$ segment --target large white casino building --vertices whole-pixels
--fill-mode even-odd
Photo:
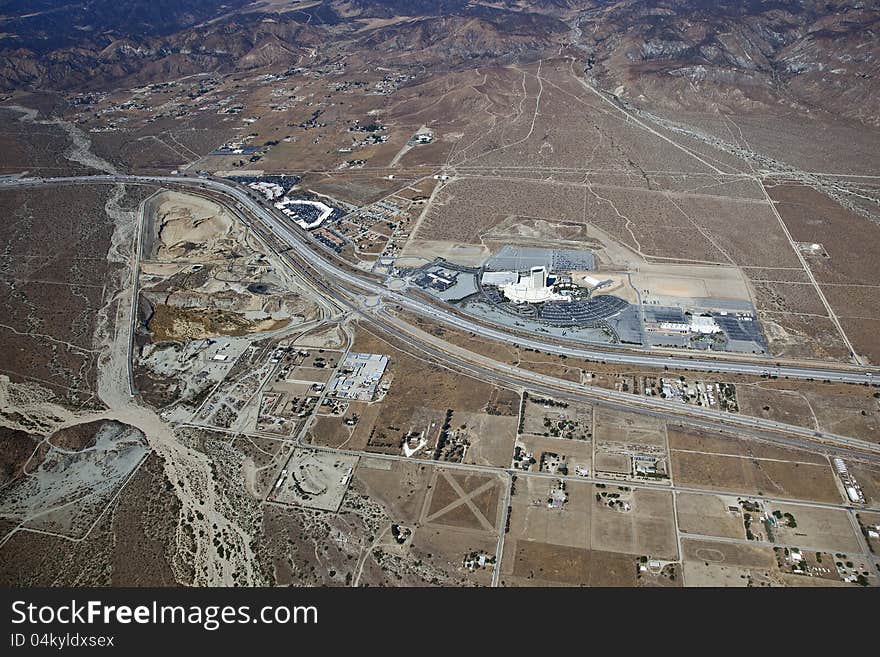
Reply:
[[[554,292],[552,287],[547,285],[548,272],[545,266],[531,268],[528,274],[518,274],[515,282],[509,282],[499,287],[506,298],[515,303],[541,303],[551,301],[569,300],[568,296]]]

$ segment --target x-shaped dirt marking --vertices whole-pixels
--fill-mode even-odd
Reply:
[[[456,480],[445,472],[438,473],[445,478],[453,489],[460,497],[446,506],[426,518],[424,522],[429,522],[447,513],[465,503],[474,515],[487,531],[495,532],[495,527],[476,506],[471,499],[488,489],[495,486],[498,482],[491,480],[478,487],[469,493],[465,493]]]

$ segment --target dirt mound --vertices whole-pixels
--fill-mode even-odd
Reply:
[[[155,342],[198,339],[220,335],[238,336],[281,328],[287,324],[289,320],[275,320],[271,319],[249,320],[240,314],[211,308],[185,308],[166,305],[157,305],[149,324]]]
[[[225,209],[214,203],[196,196],[172,192],[163,192],[154,202],[155,209],[153,250],[155,257],[161,260],[193,259],[198,260],[213,260],[228,257],[235,250],[234,222]]]
[[[123,424],[116,422],[108,422],[99,420],[71,426],[60,429],[53,434],[49,440],[53,446],[67,450],[80,451],[94,446],[96,441],[96,434],[104,427],[110,425],[116,425],[116,428],[122,430]]]

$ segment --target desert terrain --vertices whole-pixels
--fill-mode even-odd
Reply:
[[[880,55],[877,7],[858,2],[450,2],[350,1],[185,2],[163,10],[137,1],[142,25],[133,29],[124,8],[76,3],[30,14],[8,7],[0,49],[0,295],[4,312],[0,325],[0,582],[8,586],[663,586],[878,586],[880,573],[876,527],[880,513],[880,282],[874,260],[880,244]]]

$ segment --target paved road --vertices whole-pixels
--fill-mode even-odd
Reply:
[[[875,373],[867,370],[839,369],[829,367],[804,367],[785,365],[776,366],[768,362],[754,363],[740,360],[726,361],[703,358],[678,357],[669,355],[628,353],[599,347],[574,347],[517,335],[479,323],[430,303],[390,290],[382,284],[340,267],[318,256],[312,248],[305,243],[298,231],[238,189],[234,189],[222,183],[218,183],[225,191],[230,190],[237,199],[259,218],[272,233],[329,280],[342,281],[369,294],[375,295],[411,311],[461,330],[465,330],[489,339],[515,343],[521,346],[581,359],[648,367],[708,371],[807,379],[827,380],[854,383],[874,383]],[[880,383],[880,370],[876,376]]]
[[[273,236],[287,246],[285,255],[290,262],[294,254],[321,276],[324,283],[332,280],[335,287],[343,283],[427,317],[485,337],[544,351],[590,360],[641,366],[674,368],[760,375],[768,372],[773,375],[804,379],[823,379],[856,383],[873,383],[873,372],[820,367],[778,366],[741,361],[720,361],[615,351],[596,347],[570,347],[517,336],[474,322],[429,303],[390,290],[374,280],[347,270],[323,258],[308,245],[300,230],[292,226],[240,188],[229,182],[203,178],[107,175],[42,179],[10,179],[1,185],[7,187],[47,184],[126,183],[183,185],[212,191],[234,198],[237,202],[237,210],[248,210]],[[787,434],[787,443],[814,447],[816,442],[864,454],[878,453],[878,446],[869,442],[758,418],[737,415],[652,397],[645,397],[572,383],[491,360],[468,351],[466,359],[449,353],[454,346],[444,342],[443,350],[423,339],[413,340],[413,327],[408,331],[401,330],[402,322],[392,327],[390,319],[365,310],[352,308],[369,320],[380,324],[399,338],[442,362],[453,362],[457,368],[485,379],[516,385],[539,385],[565,391],[585,399],[601,399],[608,403],[675,416],[766,432],[772,435]]]
[[[841,502],[827,502],[745,493],[741,490],[732,490],[720,488],[703,488],[696,486],[684,486],[668,482],[656,482],[644,480],[630,480],[590,475],[586,476],[522,470],[491,465],[484,465],[441,461],[415,456],[410,457],[399,454],[391,454],[319,445],[296,440],[303,447],[311,450],[359,457],[367,459],[433,466],[451,470],[466,471],[496,475],[505,473],[519,477],[532,477],[556,480],[584,482],[651,490],[724,496],[792,506],[813,507],[870,513],[874,513],[878,510],[873,507],[863,507]],[[198,422],[178,422],[175,426],[199,429],[232,435],[241,435],[282,442],[289,442],[289,437],[284,437],[264,432],[245,432]]]
[[[856,368],[840,365],[810,365],[776,364],[769,361],[729,360],[702,357],[688,357],[654,353],[639,353],[601,346],[570,346],[517,335],[466,318],[433,304],[391,290],[375,280],[341,267],[321,257],[309,246],[299,229],[292,226],[232,182],[194,177],[101,175],[92,176],[53,178],[29,178],[8,179],[0,184],[0,188],[46,184],[83,183],[109,183],[172,184],[206,189],[233,197],[240,207],[255,215],[275,236],[329,280],[341,281],[366,293],[379,296],[408,310],[459,329],[504,342],[514,342],[520,346],[592,361],[648,367],[754,375],[767,375],[784,378],[825,380],[841,382],[880,385],[880,368],[872,367]]]
[[[626,410],[658,413],[667,418],[677,418],[692,424],[694,419],[707,421],[714,427],[723,426],[767,433],[766,438],[800,448],[814,449],[817,442],[834,448],[834,454],[841,453],[841,448],[852,449],[860,456],[866,453],[880,454],[880,446],[871,442],[760,418],[726,412],[680,402],[579,384],[493,360],[457,347],[438,338],[408,326],[403,322],[392,317],[377,318],[373,315],[367,315],[368,319],[377,320],[383,330],[413,348],[423,352],[442,363],[449,363],[481,380],[492,381],[507,386],[536,388],[542,390],[551,390],[578,401],[600,401],[604,404]],[[782,434],[785,439],[778,439],[776,434]]]

